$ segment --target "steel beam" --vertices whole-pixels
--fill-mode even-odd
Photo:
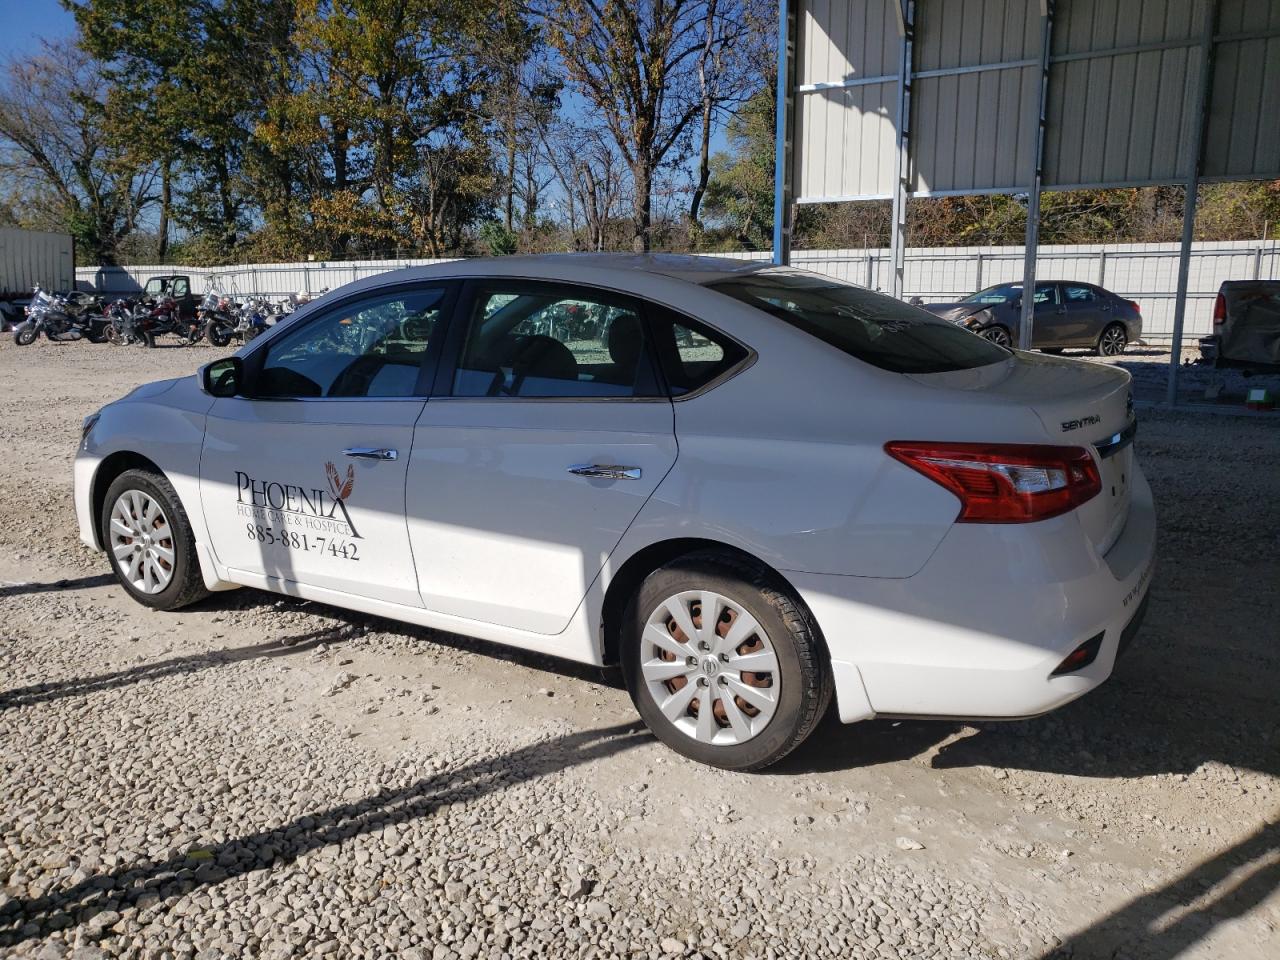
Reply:
[[[906,222],[911,152],[910,126],[915,6],[914,0],[898,0],[900,40],[897,106],[896,111],[896,172],[891,211],[890,258],[890,295],[901,300],[904,291]]]
[[[1028,195],[1026,231],[1024,245],[1024,267],[1019,328],[1017,338],[1018,349],[1031,350],[1033,341],[1034,308],[1036,273],[1036,260],[1038,251],[1040,218],[1040,201],[1043,173],[1043,161],[1052,31],[1055,4],[1054,0],[1041,0],[1041,42],[1038,78],[1038,110],[1034,135],[1032,175]]]
[[[795,122],[794,104],[797,22],[796,8],[800,0],[779,0],[778,23],[775,153],[775,187],[772,262],[783,266],[790,262],[793,212],[793,142]]]
[[[1183,225],[1179,255],[1178,274],[1166,399],[1171,408],[1176,402],[1177,390],[1189,279],[1189,267],[1193,241],[1197,198],[1202,167],[1213,70],[1214,39],[1218,17],[1218,0],[1203,0],[1203,29],[1200,47],[1200,73],[1193,114],[1197,120],[1188,130],[1188,142],[1183,148],[1190,153],[1188,174],[1185,185]]]

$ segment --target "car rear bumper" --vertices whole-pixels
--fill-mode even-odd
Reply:
[[[1156,519],[1150,488],[1140,470],[1135,468],[1129,516],[1122,532],[1105,556],[1099,555],[1073,514],[1025,525],[956,524],[920,573],[898,580],[787,573],[822,629],[831,656],[841,719],[847,722],[881,714],[978,718],[1017,718],[1045,713],[1091,691],[1111,674],[1117,656],[1138,631],[1154,566]],[[1103,638],[1094,662],[1074,672],[1052,677],[1053,670],[1078,646],[1101,633]]]

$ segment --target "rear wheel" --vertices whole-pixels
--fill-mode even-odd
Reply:
[[[629,606],[623,625],[623,670],[629,692],[645,724],[666,745],[691,759],[725,769],[756,770],[779,761],[804,741],[824,714],[833,692],[829,669],[812,618],[797,599],[765,569],[728,554],[709,552],[682,557],[648,576]]]
[[[163,610],[177,609],[207,595],[188,518],[174,489],[166,477],[136,468],[126,471],[114,480],[108,489],[100,522],[101,537],[119,582],[134,599],[147,606]]]
[[[1111,357],[1123,354],[1127,346],[1127,334],[1123,325],[1118,323],[1114,323],[1107,326],[1100,336],[1095,350],[1099,356]]]
[[[996,345],[1010,349],[1012,348],[1012,338],[1009,330],[1001,325],[994,325],[981,330],[980,335]]]

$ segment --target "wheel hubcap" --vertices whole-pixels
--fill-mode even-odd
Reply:
[[[1103,346],[1104,353],[1111,355],[1115,355],[1123,351],[1125,339],[1122,333],[1117,330],[1111,330],[1104,335]]]
[[[758,736],[773,718],[780,693],[780,676],[776,653],[764,629],[740,604],[711,591],[686,591],[669,598],[650,614],[641,641],[641,673],[648,691],[661,712],[680,732],[704,744],[737,745]]]
[[[172,580],[175,556],[172,531],[163,507],[153,498],[141,490],[127,490],[117,498],[110,515],[110,548],[121,575],[138,590],[148,595],[162,592]]]

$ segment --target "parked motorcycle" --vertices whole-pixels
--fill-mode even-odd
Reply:
[[[49,340],[62,342],[85,339],[100,343],[105,337],[106,319],[92,310],[100,305],[100,300],[84,294],[52,295],[36,286],[29,305],[25,308],[26,320],[14,329],[14,342],[20,346],[30,345],[43,333]]]
[[[240,328],[244,320],[238,307],[232,298],[215,291],[207,292],[198,310],[197,317],[205,338],[215,347],[225,347],[241,332]]]
[[[214,346],[226,346],[233,338],[237,338],[242,342],[248,342],[264,332],[274,322],[275,310],[264,298],[256,298],[238,307],[224,299],[225,309],[217,312],[206,327],[206,336]]]
[[[134,342],[133,321],[133,313],[135,306],[133,301],[121,298],[114,301],[105,308],[104,315],[108,322],[105,328],[105,336],[108,342],[114,345],[123,345]]]
[[[121,343],[138,343],[153,349],[156,344],[156,337],[176,332],[182,342],[189,342],[190,326],[180,318],[178,302],[171,296],[162,296],[152,300],[141,301],[133,308],[127,320],[123,325]]]

